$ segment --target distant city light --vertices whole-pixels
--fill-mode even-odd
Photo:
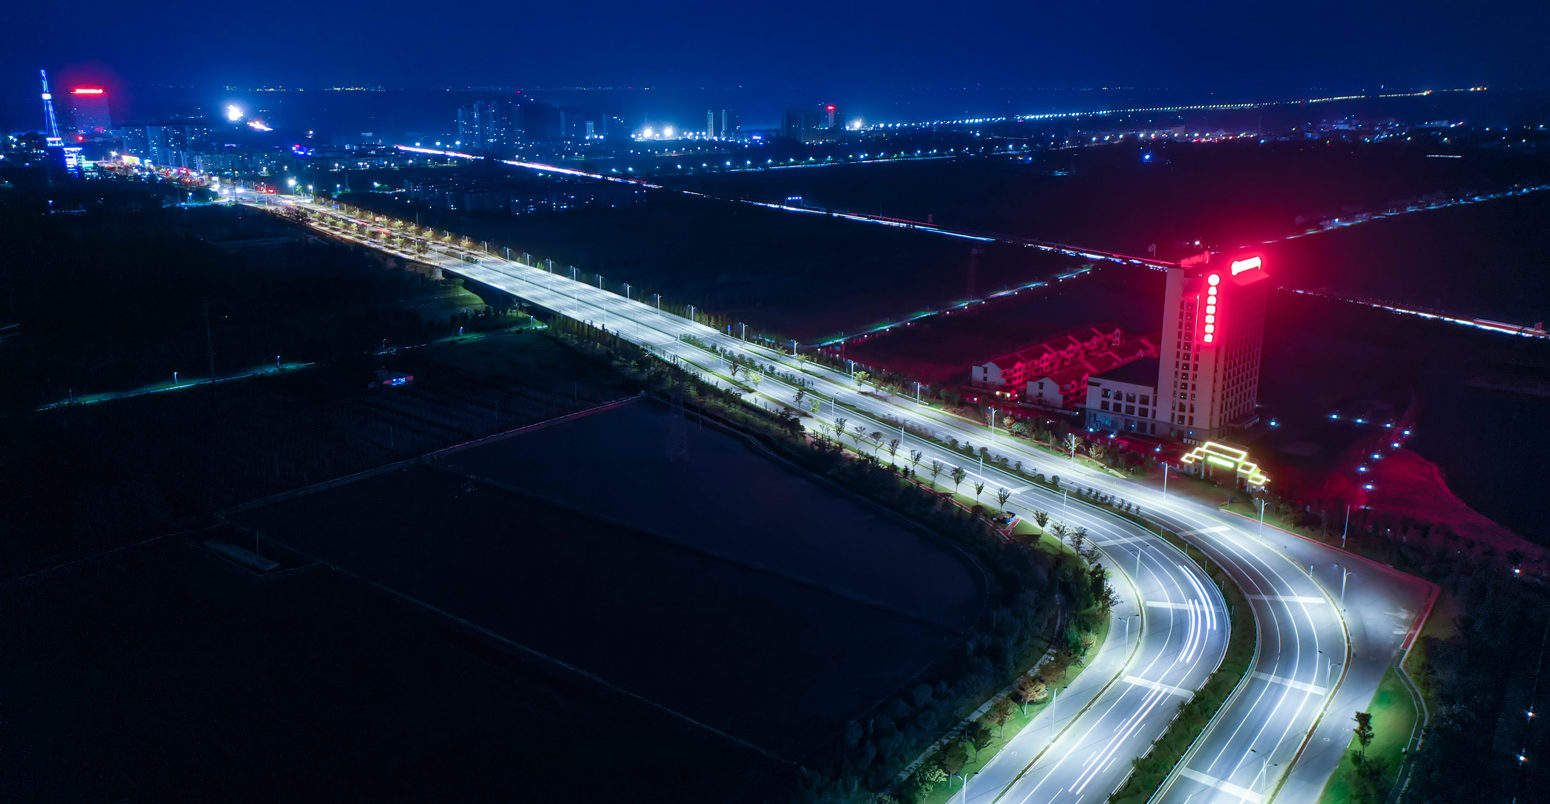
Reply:
[[[229,122],[237,122],[242,120],[245,115],[244,111],[235,104],[228,104],[225,109],[226,116]]]

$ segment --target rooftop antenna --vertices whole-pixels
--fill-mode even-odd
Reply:
[[[42,87],[42,98],[47,127],[45,132],[46,144],[50,147],[63,147],[63,141],[59,133],[57,121],[52,102],[52,97],[49,87],[46,70],[40,68],[40,75]]]

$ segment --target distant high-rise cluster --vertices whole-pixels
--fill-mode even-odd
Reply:
[[[843,128],[839,122],[841,118],[837,105],[831,103],[820,104],[817,109],[788,109],[782,116],[781,135],[786,138],[808,143],[822,142],[836,139]]]
[[[719,110],[709,108],[706,113],[705,137],[712,139],[732,139],[739,126],[736,113],[724,108]]]
[[[599,120],[578,120],[575,114],[551,104],[525,98],[517,100],[477,101],[459,108],[457,114],[458,138],[465,150],[481,151],[508,148],[530,143],[559,141],[576,136],[582,131],[595,136]],[[602,126],[606,131],[607,119],[602,118]]]

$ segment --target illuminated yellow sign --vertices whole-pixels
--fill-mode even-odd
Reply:
[[[1182,463],[1189,464],[1203,462],[1235,472],[1240,477],[1251,487],[1264,487],[1268,482],[1269,478],[1261,472],[1257,464],[1249,461],[1247,451],[1214,442],[1207,442],[1183,456]]]

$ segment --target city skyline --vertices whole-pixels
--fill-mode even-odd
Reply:
[[[817,94],[867,95],[890,87],[935,90],[1140,87],[1249,96],[1327,88],[1344,90],[1482,85],[1543,88],[1550,76],[1535,34],[1547,23],[1542,5],[1516,0],[1476,9],[1462,18],[1440,3],[1395,14],[1376,8],[1270,10],[1215,3],[1165,10],[1143,3],[1095,10],[998,6],[973,14],[942,15],[924,2],[890,6],[885,13],[862,6],[794,6],[753,19],[735,17],[716,5],[696,4],[669,13],[613,2],[591,7],[584,22],[560,7],[523,8],[522,17],[503,24],[501,7],[470,5],[453,14],[427,15],[418,5],[393,2],[362,8],[345,5],[309,9],[310,16],[249,39],[198,32],[208,8],[178,1],[160,7],[154,48],[116,24],[71,25],[68,36],[14,37],[0,61],[0,118],[22,126],[35,94],[29,76],[43,66],[62,84],[102,85],[132,103],[134,91],[156,83],[202,86],[571,87],[803,87]],[[14,13],[15,30],[52,30],[63,24],[46,6],[29,6]],[[113,8],[101,2],[73,5],[71,13],[85,19],[112,19]],[[414,42],[406,41],[399,20],[413,20]]]

